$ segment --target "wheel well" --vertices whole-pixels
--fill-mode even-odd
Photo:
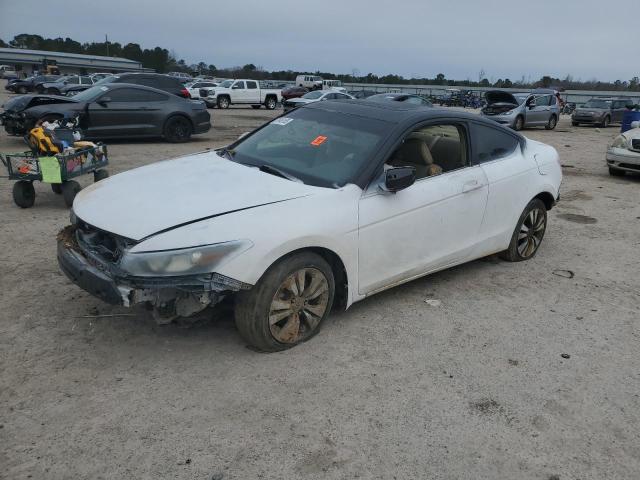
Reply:
[[[309,251],[320,255],[330,266],[333,272],[336,289],[334,303],[334,309],[339,309],[343,310],[346,308],[348,300],[348,278],[344,264],[338,255],[331,250],[321,247],[306,247],[291,252],[274,262],[274,264],[279,262],[283,258],[302,252]]]
[[[265,102],[270,98],[275,98],[277,101],[277,96],[274,94],[267,94],[265,97]]]
[[[547,211],[552,209],[552,208],[555,204],[555,199],[551,193],[547,192],[542,192],[537,195],[534,198],[540,199],[545,205]]]

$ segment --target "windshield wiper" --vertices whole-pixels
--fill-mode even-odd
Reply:
[[[273,166],[266,164],[264,164],[258,167],[260,171],[274,175],[279,176],[288,180],[303,183],[302,180],[296,177]]]

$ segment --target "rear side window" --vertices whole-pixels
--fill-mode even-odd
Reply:
[[[482,163],[506,157],[513,153],[519,145],[519,139],[508,132],[492,127],[474,123],[472,126],[472,139],[473,137],[472,152],[473,160],[475,164]]]
[[[550,102],[550,96],[548,95],[544,95],[542,96],[536,97],[535,102],[536,102],[536,106],[549,106]]]
[[[170,88],[177,88],[182,89],[182,84],[178,79],[166,76],[158,76],[157,78],[153,78],[151,82],[144,84],[153,87]]]
[[[247,89],[257,89],[257,83],[253,81],[246,81]]]
[[[110,97],[112,102],[135,102],[142,101],[140,95],[141,91],[133,88],[120,88],[122,89],[112,90],[106,93],[105,97]]]

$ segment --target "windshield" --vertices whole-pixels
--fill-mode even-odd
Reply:
[[[603,100],[597,99],[590,99],[582,106],[586,108],[591,108],[606,109],[610,108],[611,103],[612,102]]]
[[[223,88],[230,88],[231,86],[234,82],[234,80],[225,80],[227,81],[223,81],[219,86]]]
[[[83,102],[91,102],[95,100],[104,93],[108,91],[109,87],[105,85],[99,85],[100,81],[92,87],[77,94],[72,97],[76,100]]]
[[[529,94],[513,94],[514,98],[518,101],[518,104],[522,104],[529,96]]]
[[[317,99],[323,96],[324,94],[325,93],[319,90],[317,90],[315,91],[309,92],[302,96],[302,98],[309,99]]]
[[[281,170],[311,185],[336,188],[354,181],[357,175],[370,161],[371,157],[390,129],[387,122],[314,109],[299,109],[275,120],[256,132],[242,140],[232,149],[233,160],[246,165],[258,166],[267,165]]]

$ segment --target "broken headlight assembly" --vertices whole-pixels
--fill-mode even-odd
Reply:
[[[233,241],[182,249],[133,253],[125,252],[120,263],[120,268],[132,276],[147,277],[192,275],[197,274],[205,274],[214,272],[217,267],[251,248],[254,244],[248,240],[238,240]]]
[[[628,148],[628,146],[627,139],[623,136],[617,136],[619,137],[615,138],[611,145],[612,148]]]

